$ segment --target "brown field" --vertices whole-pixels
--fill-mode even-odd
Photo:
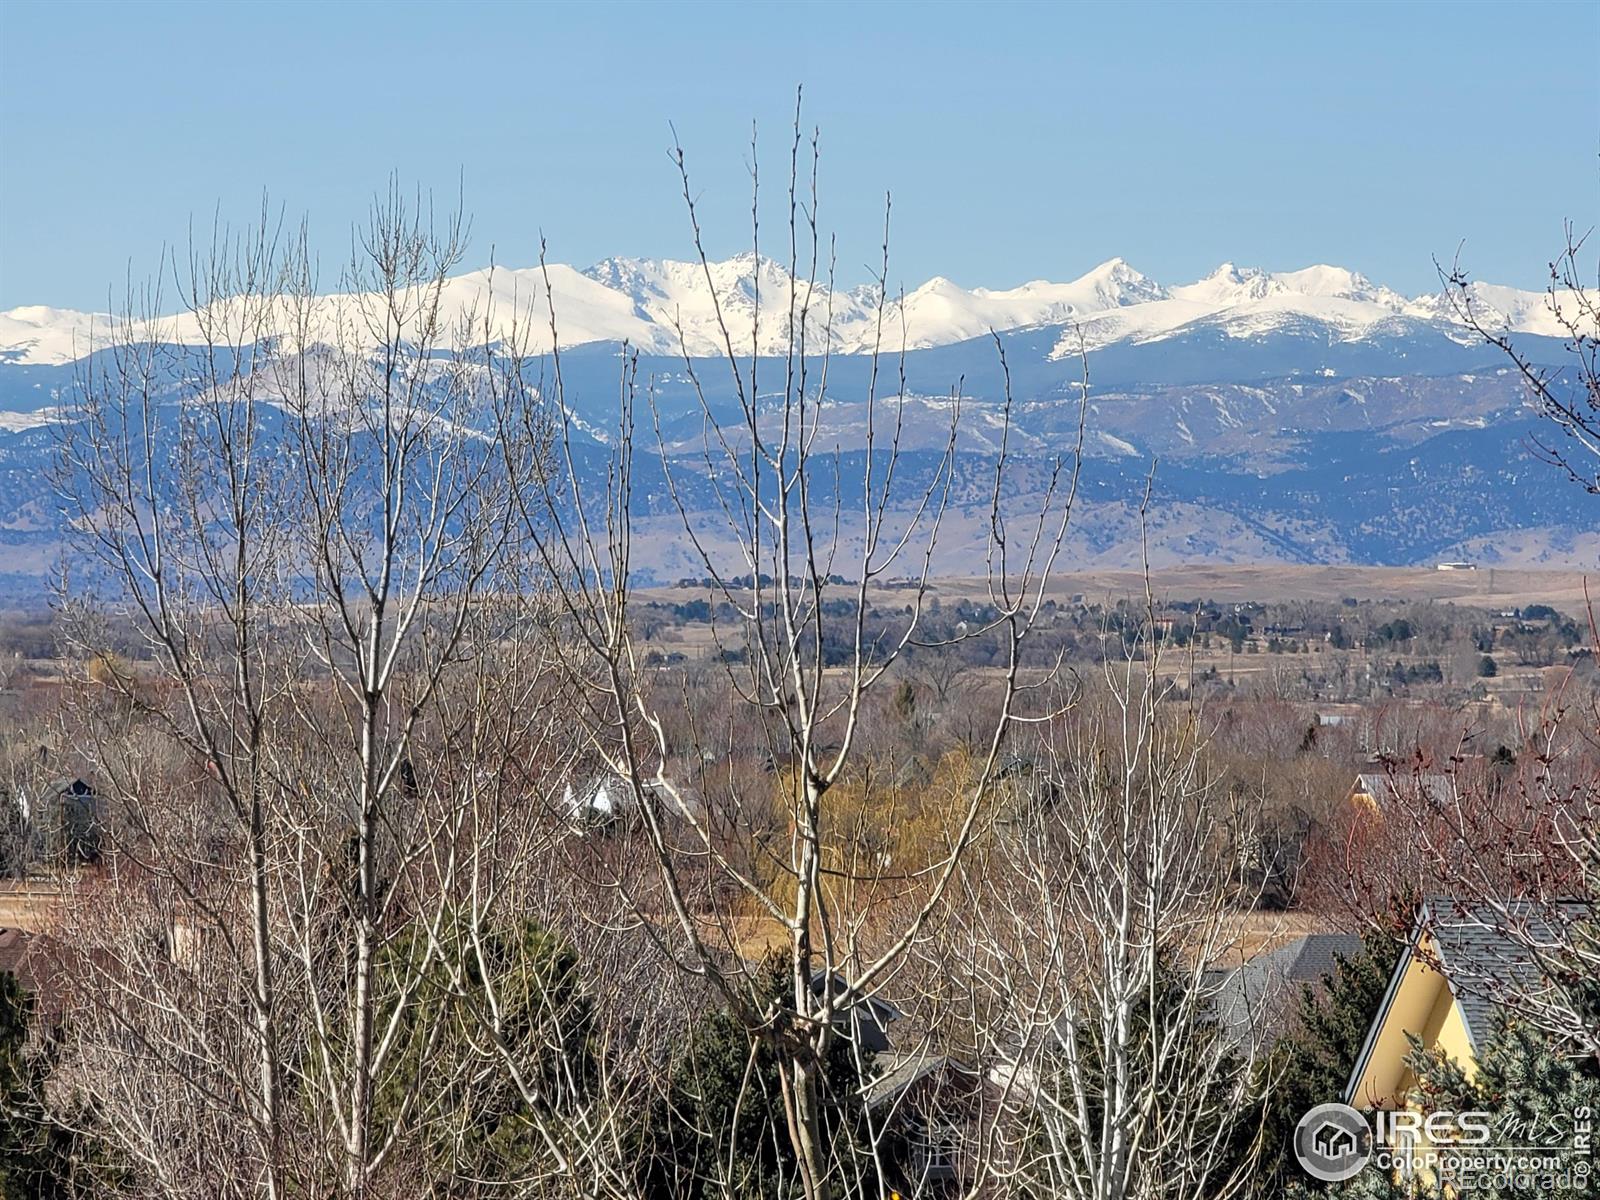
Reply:
[[[1451,602],[1490,609],[1544,603],[1580,619],[1586,611],[1586,581],[1595,600],[1600,602],[1600,563],[1593,577],[1581,571],[1483,567],[1470,571],[1440,571],[1434,568],[1401,567],[1199,564],[1151,570],[1150,586],[1158,601],[1202,598],[1228,602],[1356,599],[1368,601]],[[1091,604],[1142,596],[1145,580],[1136,570],[1055,571],[1047,594],[1059,600],[1080,594]],[[931,582],[930,593],[945,599],[986,597],[988,582],[980,577],[942,577]],[[675,602],[706,596],[705,587],[643,588],[638,595],[646,599]],[[882,589],[885,598],[895,593]]]
[[[1253,911],[1235,913],[1232,919],[1236,926],[1229,947],[1213,966],[1223,967],[1236,966],[1309,934],[1337,931],[1338,926],[1319,914],[1308,911],[1277,912]],[[750,916],[722,917],[716,924],[725,930],[734,951],[748,960],[755,961],[772,952],[785,952],[789,943],[781,926],[769,916]],[[712,922],[707,921],[703,932],[713,934]]]
[[[1202,598],[1229,602],[1357,599],[1373,601],[1452,602],[1491,609],[1545,603],[1579,619],[1585,611],[1585,572],[1481,567],[1472,571],[1444,572],[1433,568],[1338,566],[1235,565],[1200,564],[1152,570],[1150,586],[1158,601]],[[1048,593],[1058,599],[1081,593],[1089,604],[1141,596],[1145,587],[1141,573],[1129,569],[1081,572],[1061,571],[1054,576]],[[935,595],[977,598],[987,590],[982,579],[942,579],[936,582]],[[1591,594],[1600,601],[1600,575],[1591,582]]]

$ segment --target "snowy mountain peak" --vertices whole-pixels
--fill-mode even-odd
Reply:
[[[1103,262],[1081,276],[1079,280],[1106,279],[1131,282],[1146,281],[1146,277],[1121,257],[1114,257]]]
[[[1197,303],[1224,307],[1284,297],[1349,301],[1377,305],[1391,312],[1400,313],[1407,304],[1406,298],[1387,288],[1374,284],[1363,275],[1345,268],[1322,264],[1288,272],[1269,272],[1255,267],[1240,267],[1232,262],[1224,262],[1201,281],[1171,289],[1171,294],[1180,299]]]
[[[1226,306],[1262,299],[1276,292],[1287,290],[1284,286],[1262,270],[1255,268],[1240,268],[1230,261],[1222,263],[1210,274],[1197,282],[1171,289],[1172,294],[1178,298],[1204,304]]]
[[[0,313],[0,362],[32,363],[63,363],[73,361],[89,352],[97,336],[103,338],[110,326],[111,320],[107,314],[88,313],[39,305],[25,305]]]
[[[1106,261],[1085,274],[1076,281],[1073,286],[1091,288],[1118,306],[1164,299],[1169,295],[1167,289],[1139,271],[1125,260],[1118,257]]]

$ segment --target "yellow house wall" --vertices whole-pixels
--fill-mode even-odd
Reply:
[[[1377,1035],[1363,1076],[1351,1102],[1360,1108],[1395,1109],[1409,1107],[1408,1097],[1416,1089],[1417,1079],[1405,1062],[1412,1046],[1406,1034],[1416,1035],[1425,1049],[1439,1052],[1459,1062],[1469,1078],[1476,1072],[1476,1060],[1462,1009],[1444,977],[1422,960],[1436,956],[1431,940],[1425,940],[1410,960]],[[1436,1182],[1431,1171],[1421,1170],[1418,1181],[1430,1185]],[[1415,1149],[1420,1152],[1427,1148],[1426,1135],[1418,1133]],[[1404,1182],[1397,1172],[1395,1182]]]
[[[1469,1080],[1476,1074],[1476,1057],[1461,1007],[1453,996],[1439,1028],[1429,1042],[1430,1047],[1461,1063]]]
[[[1404,1106],[1406,1094],[1415,1086],[1416,1079],[1404,1062],[1412,1048],[1406,1034],[1415,1034],[1427,1049],[1438,1050],[1461,1063],[1470,1077],[1475,1069],[1475,1058],[1462,1011],[1443,976],[1422,960],[1432,955],[1432,945],[1424,941],[1420,953],[1412,957],[1380,1029],[1364,1073],[1352,1100],[1357,1107],[1395,1108]]]

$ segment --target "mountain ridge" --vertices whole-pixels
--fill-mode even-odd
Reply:
[[[1352,341],[1393,332],[1432,331],[1464,336],[1448,298],[1439,293],[1408,297],[1347,268],[1321,264],[1279,273],[1226,262],[1199,281],[1168,285],[1143,274],[1122,258],[1111,258],[1066,283],[1037,278],[1011,288],[965,287],[939,275],[908,292],[888,294],[880,307],[877,287],[830,289],[824,280],[795,282],[796,323],[804,316],[811,346],[821,349],[825,329],[835,354],[931,349],[1007,331],[1061,326],[1058,353],[1075,353],[1080,341],[1092,349],[1123,342],[1150,343],[1199,327],[1215,327],[1231,338],[1248,338],[1292,322],[1314,328],[1333,340]],[[623,341],[648,353],[711,356],[785,352],[791,319],[790,272],[776,260],[747,253],[712,262],[613,257],[580,269],[559,263],[527,268],[480,268],[447,279],[442,296],[446,316],[489,310],[492,330],[502,335],[519,316],[533,350]],[[27,304],[0,313],[0,361],[21,366],[58,365],[77,360],[105,341],[114,321],[111,315]],[[1474,297],[1487,320],[1514,333],[1561,337],[1548,294],[1474,282]],[[183,343],[197,338],[192,317],[160,317],[149,325],[165,340]],[[351,297],[331,293],[317,299],[319,317],[332,329]]]

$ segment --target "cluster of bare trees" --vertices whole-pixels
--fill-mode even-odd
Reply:
[[[486,439],[495,418],[529,402],[516,343],[485,346],[486,313],[446,324],[439,296],[466,243],[457,218],[440,228],[391,190],[356,246],[331,319],[320,309],[305,234],[263,223],[241,236],[222,230],[175,275],[199,341],[165,336],[159,289],[142,296],[89,368],[62,441],[59,480],[78,539],[69,641],[85,661],[103,648],[105,607],[133,616],[148,658],[94,677],[75,710],[116,839],[105,876],[87,879],[66,913],[73,980],[72,1042],[62,1069],[136,1171],[166,1194],[219,1195],[246,1179],[272,1197],[339,1181],[359,1195],[403,1146],[402,1129],[435,1118],[401,1075],[417,1073],[417,1022],[446,1020],[439,1005],[419,1016],[440,962],[453,974],[494,914],[491,867],[508,834],[493,822],[508,748],[539,752],[544,734],[501,683],[538,675],[493,668],[528,651],[506,635],[512,485],[537,470],[542,447],[527,438]]]

